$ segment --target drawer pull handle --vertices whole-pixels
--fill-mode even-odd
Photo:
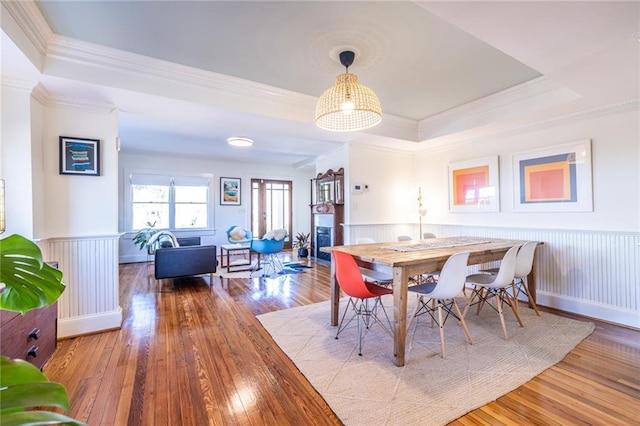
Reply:
[[[40,332],[40,329],[38,328],[34,328],[30,333],[28,338],[30,339],[28,340],[37,340],[39,336]]]
[[[36,358],[37,356],[38,346],[33,346],[28,350],[27,355],[27,359],[32,358]]]

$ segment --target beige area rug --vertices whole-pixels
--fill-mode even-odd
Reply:
[[[226,268],[217,268],[217,271],[212,275],[224,278],[250,278],[251,274],[251,270],[240,271],[228,272]],[[255,278],[260,276],[260,270],[254,274]]]
[[[440,341],[438,327],[431,328],[429,316],[422,316],[409,331],[405,367],[396,367],[393,363],[393,340],[377,323],[365,335],[362,357],[358,356],[356,320],[335,340],[336,328],[329,325],[330,309],[329,301],[316,304],[263,314],[257,317],[279,346],[290,358],[346,425],[411,425],[415,424],[442,425],[494,400],[525,383],[560,360],[594,330],[594,323],[576,321],[542,312],[540,318],[522,304],[520,309],[524,328],[520,328],[511,312],[506,313],[509,339],[505,342],[497,313],[486,306],[478,317],[473,310],[467,316],[467,322],[475,344],[469,346],[461,326],[451,317],[445,326],[447,359],[440,358]],[[389,314],[393,313],[391,296],[385,296],[384,303]],[[342,299],[340,317],[347,302]],[[465,302],[460,298],[459,304],[462,310]],[[411,304],[415,302],[414,296],[409,298]]]

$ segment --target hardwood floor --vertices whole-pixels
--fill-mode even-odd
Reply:
[[[331,425],[342,424],[331,409],[274,343],[255,318],[257,314],[329,300],[329,266],[312,263],[314,268],[297,275],[287,275],[278,279],[230,279],[224,288],[218,277],[211,288],[206,277],[166,281],[158,292],[145,263],[120,265],[121,301],[124,319],[120,330],[62,340],[44,371],[49,378],[66,386],[71,400],[71,415],[91,425]],[[596,330],[561,362],[518,389],[468,414],[452,423],[456,425],[561,424],[640,424],[640,332],[596,321]]]

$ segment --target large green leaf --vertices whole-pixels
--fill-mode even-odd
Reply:
[[[19,235],[15,234],[0,240],[0,281],[6,286],[0,295],[0,308],[23,313],[30,310],[50,305],[58,299],[66,287],[62,282],[62,272],[44,262],[39,247],[33,242]]]
[[[60,410],[65,412],[69,411],[69,403],[65,388],[59,383],[50,382],[40,371],[37,367],[23,360],[12,360],[3,356],[0,359],[0,422],[3,426],[10,425],[23,425],[72,424],[80,425],[84,424],[57,412],[51,411],[35,411],[25,410],[30,408]]]
[[[17,412],[2,416],[2,426],[26,426],[49,425],[55,425],[64,424],[77,425],[81,426],[85,424],[74,419],[59,413],[44,411],[25,411],[21,412]]]
[[[53,382],[39,382],[35,383],[30,383],[15,385],[5,388],[0,391],[0,404],[2,408],[2,413],[6,410],[18,407],[25,408],[45,407],[56,408],[60,408],[66,412],[69,408],[69,403],[65,388],[61,384]]]
[[[4,356],[0,356],[0,370],[2,373],[0,376],[0,388],[3,388],[26,383],[41,382],[47,382],[48,380],[42,372],[32,364],[26,361],[18,359],[11,359]]]

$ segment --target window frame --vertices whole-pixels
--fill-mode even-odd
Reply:
[[[161,170],[139,169],[125,169],[123,183],[123,206],[124,228],[127,232],[134,233],[139,230],[133,228],[133,209],[132,186],[134,183],[136,175],[141,176],[145,175],[158,177],[158,181],[165,180],[170,188],[169,193],[169,228],[159,228],[186,235],[193,233],[203,236],[203,231],[213,231],[214,227],[214,204],[215,200],[214,193],[214,175],[210,173],[197,173],[169,172]],[[175,203],[174,185],[181,186],[191,186],[183,184],[186,182],[193,182],[197,183],[198,180],[206,181],[208,187],[207,194],[207,223],[205,227],[193,228],[175,228]]]

